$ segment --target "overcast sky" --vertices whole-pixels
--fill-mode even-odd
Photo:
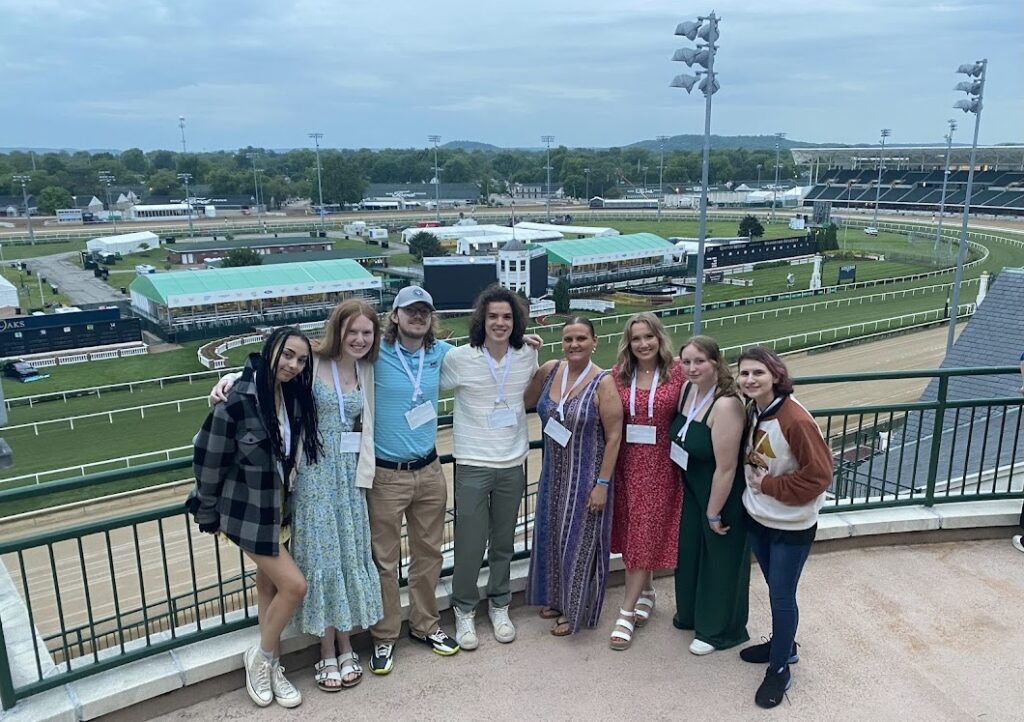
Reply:
[[[674,49],[692,44],[672,34],[688,4],[663,0],[517,0],[512,2],[388,0],[382,2],[223,0],[0,0],[0,147],[180,148],[178,116],[185,115],[188,150],[233,149],[248,145],[277,148],[306,146],[310,130],[324,132],[327,147],[406,147],[427,145],[427,134],[520,147],[537,147],[544,133],[569,146],[614,146],[664,134],[703,133],[703,97],[667,87],[672,77],[688,68],[669,61]],[[724,135],[787,132],[790,138],[815,142],[876,142],[881,126],[894,129],[890,142],[941,142],[946,119],[960,117],[959,141],[970,143],[969,118],[950,106],[964,95],[953,91],[958,64],[988,57],[989,70],[980,142],[1024,142],[1024,0],[829,0],[726,0],[690,6],[694,15],[715,9],[723,19],[716,67],[722,87],[714,99],[712,132]]]

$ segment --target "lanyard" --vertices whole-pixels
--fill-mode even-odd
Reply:
[[[347,419],[344,408],[344,400],[340,382],[339,373],[336,360],[332,360],[331,365],[333,381],[339,410],[339,415],[343,422],[347,422]],[[356,377],[356,389],[361,388],[361,382],[359,372],[358,362],[354,365]]]
[[[416,376],[414,377],[407,361],[405,360],[403,352],[397,340],[395,346],[395,351],[403,369],[413,387],[412,401],[415,403],[422,395],[421,387],[421,383],[424,365],[425,351],[422,345],[416,355],[419,363],[419,368]]]
[[[564,407],[568,397],[584,380],[588,375],[593,365],[592,360],[568,390],[565,388],[568,382],[569,366],[567,362],[563,370],[561,382],[561,394],[557,409],[558,417],[564,420]]]
[[[712,397],[717,388],[714,386],[701,398],[698,405],[696,389],[694,385],[694,392],[687,415],[687,419],[677,435],[677,439],[682,443],[685,441],[685,437],[689,426],[693,420],[696,411],[703,409],[706,404]]]
[[[495,406],[505,401],[505,389],[506,383],[512,363],[510,346],[506,351],[505,356],[506,363],[502,377],[499,382],[496,363],[485,346],[483,346],[483,353],[491,375],[497,385],[497,392],[495,400]]]
[[[654,372],[652,383],[649,394],[647,418],[653,420],[654,406],[655,396],[658,386],[660,374],[660,369],[656,368]],[[636,416],[636,408],[637,373],[634,373],[631,383],[629,409],[631,419]]]

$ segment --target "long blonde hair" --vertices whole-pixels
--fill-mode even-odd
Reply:
[[[718,343],[713,337],[702,335],[698,335],[688,338],[680,347],[680,356],[685,348],[691,345],[695,346],[709,361],[715,364],[717,376],[716,383],[716,396],[738,395],[738,386],[728,364],[724,360]]]
[[[370,363],[377,361],[381,340],[381,325],[377,314],[369,304],[360,299],[350,298],[336,305],[325,325],[323,335],[320,340],[313,343],[313,350],[319,357],[327,359],[340,358],[345,334],[352,319],[361,316],[371,321],[373,329],[373,343],[364,360]]]
[[[674,361],[672,350],[671,341],[659,318],[653,312],[640,312],[631,317],[626,324],[619,342],[617,358],[618,376],[622,383],[627,383],[632,379],[637,367],[637,360],[631,349],[631,336],[633,326],[638,323],[646,323],[658,341],[658,366],[660,378],[669,379]]]

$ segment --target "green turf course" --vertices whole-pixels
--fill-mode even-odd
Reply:
[[[3,245],[3,253],[5,260],[38,258],[37,257],[85,250],[87,243],[83,240],[59,241],[54,242],[38,243],[34,245],[28,244],[4,242],[0,240]]]

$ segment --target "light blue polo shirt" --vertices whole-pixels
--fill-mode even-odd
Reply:
[[[390,461],[401,462],[421,458],[429,454],[435,447],[437,431],[437,422],[426,423],[415,429],[409,428],[405,415],[413,406],[412,400],[413,386],[396,354],[395,345],[382,343],[378,360],[375,364],[374,437],[376,457]],[[423,361],[424,367],[421,382],[422,401],[431,400],[436,410],[438,405],[439,383],[443,358],[453,347],[445,341],[435,341],[430,349],[426,350]],[[419,371],[418,352],[410,353],[402,347],[401,351],[414,377]]]

